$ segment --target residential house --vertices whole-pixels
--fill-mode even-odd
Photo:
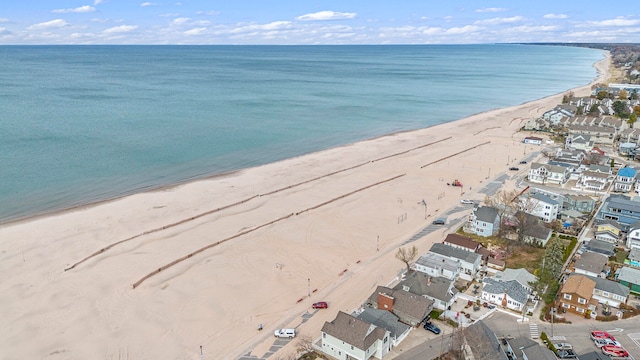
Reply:
[[[569,125],[567,129],[569,133],[569,137],[576,137],[580,135],[587,136],[589,137],[580,140],[580,145],[575,146],[572,143],[571,148],[578,149],[589,151],[595,144],[611,146],[615,139],[617,132],[614,127],[606,126],[576,125]]]
[[[629,167],[624,167],[619,170],[617,174],[614,182],[614,186],[613,190],[616,192],[630,192],[633,188],[635,184],[636,180],[637,170],[633,168]]]
[[[484,278],[483,283],[482,294],[481,299],[497,305],[517,311],[524,311],[524,306],[528,299],[529,291],[516,280],[500,281],[490,278]]]
[[[455,248],[451,246],[439,243],[434,243],[428,252],[439,254],[455,261],[460,261],[460,263],[462,270],[459,276],[465,280],[471,280],[475,278],[480,268],[482,260],[480,254],[474,253],[460,249]]]
[[[391,343],[393,347],[398,346],[409,334],[412,328],[404,323],[400,322],[398,318],[389,311],[370,308],[365,308],[361,313],[356,316],[359,319],[371,324],[388,332],[390,336]]]
[[[615,244],[605,241],[596,239],[592,239],[587,243],[586,247],[587,251],[599,253],[605,255],[609,257],[614,255]]]
[[[443,277],[450,280],[456,280],[462,271],[462,266],[459,260],[450,258],[436,253],[425,253],[413,264],[413,268],[417,271],[432,277]]]
[[[443,241],[443,245],[444,244],[460,249],[472,252],[476,252],[483,245],[480,243],[475,241],[469,237],[458,234],[453,233],[447,235]]]
[[[467,345],[471,353],[474,359],[491,360],[508,360],[508,358],[493,330],[492,330],[481,320],[477,320],[467,327],[465,331],[461,333],[464,337],[464,341]]]
[[[636,146],[639,142],[640,136],[640,129],[636,128],[630,128],[622,131],[621,130],[620,136],[620,140],[619,138],[620,143],[627,143],[636,144]]]
[[[608,355],[604,355],[603,353],[595,351],[591,351],[591,352],[585,354],[581,354],[579,360],[611,360],[611,359]]]
[[[537,217],[545,222],[550,222],[557,219],[560,207],[560,203],[559,202],[544,194],[540,193],[533,193],[525,196],[521,196],[519,199],[520,203],[520,208],[527,213]]]
[[[594,280],[596,284],[593,293],[593,299],[595,299],[601,304],[614,307],[619,308],[621,304],[626,304],[630,292],[629,288],[624,285],[614,281],[599,277],[589,277],[589,279]],[[579,275],[571,275],[575,277]]]
[[[603,192],[606,188],[609,183],[609,179],[610,175],[603,173],[586,170],[581,173],[579,178],[578,183],[584,191]]]
[[[620,143],[618,146],[618,153],[625,156],[633,156],[638,146],[636,143],[630,142],[632,143]]]
[[[608,257],[602,254],[593,252],[585,252],[576,260],[573,266],[573,272],[577,274],[581,274],[594,277],[598,277],[604,275],[606,276],[605,268],[609,260]]]
[[[330,322],[326,322],[321,330],[321,346],[322,352],[338,360],[356,359],[361,360],[367,360],[374,357],[381,360],[391,349],[391,343],[389,331],[387,331],[374,325],[343,312],[339,311],[334,320]]]
[[[397,290],[403,290],[424,297],[433,301],[433,307],[442,310],[447,310],[453,303],[458,290],[454,286],[454,280],[442,277],[434,277],[417,271],[410,274],[392,289]]]
[[[630,225],[639,220],[640,220],[640,201],[631,200],[628,196],[617,194],[611,194],[606,200],[596,216],[596,219],[604,220],[605,219],[616,220],[621,227],[621,231],[626,232],[629,230]]]
[[[562,205],[563,208],[571,210],[579,211],[584,214],[588,214],[592,212],[596,207],[596,201],[592,197],[583,195],[577,195],[572,194],[564,196],[564,202]]]
[[[557,165],[544,164],[535,162],[532,162],[530,168],[528,178],[530,182],[544,185],[549,184],[563,185],[568,181],[572,171],[569,168]]]
[[[547,244],[550,239],[553,231],[542,224],[538,223],[527,226],[522,229],[523,233],[523,241],[530,244],[535,245],[542,247],[546,247]]]
[[[509,281],[513,280],[517,281],[520,285],[526,289],[528,293],[532,293],[532,288],[531,283],[536,282],[538,277],[528,272],[524,267],[519,269],[507,269],[503,271],[498,272],[493,276],[491,278],[497,281]]]
[[[562,109],[551,109],[542,114],[542,118],[548,121],[553,125],[556,126],[562,122],[565,119],[573,117],[575,114],[569,111]]]
[[[578,150],[589,151],[594,147],[594,143],[590,135],[580,134],[570,134],[570,135],[566,137],[566,141],[565,146],[566,148]]]
[[[554,160],[559,163],[563,163],[568,164],[576,168],[580,166],[583,162],[586,156],[586,152],[584,150],[572,149],[559,149]]]
[[[640,269],[637,269],[630,267],[623,266],[616,271],[615,276],[616,279],[620,284],[629,288],[631,292],[637,295],[640,294]]]
[[[640,220],[639,220],[630,225],[628,230],[626,244],[627,248],[632,249],[640,249]]]
[[[595,312],[598,301],[592,297],[596,284],[594,281],[583,275],[574,275],[569,277],[558,292],[559,296],[559,306],[566,310],[583,316],[587,311],[591,311],[592,316],[596,316]]]
[[[366,304],[370,307],[390,311],[400,319],[404,323],[412,326],[416,326],[422,322],[433,309],[433,301],[422,296],[418,295],[402,290],[396,290],[379,285],[369,298]]]
[[[624,262],[626,265],[630,265],[631,267],[640,268],[640,248],[632,248],[626,260],[625,258]]]
[[[500,217],[497,209],[493,207],[483,206],[478,207],[474,207],[465,226],[465,231],[485,237],[492,236],[498,233],[500,224]]]
[[[606,220],[597,220],[594,233],[596,239],[609,242],[615,244],[620,240],[621,236],[621,227],[617,221],[608,219]]]
[[[542,145],[543,141],[543,139],[539,137],[529,136],[528,136],[524,138],[523,142],[526,144],[538,145]]]

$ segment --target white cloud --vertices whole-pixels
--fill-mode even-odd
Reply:
[[[56,9],[51,11],[54,13],[82,13],[95,12],[96,8],[92,6],[86,5],[74,8]]]
[[[104,2],[104,0],[94,0],[94,6],[97,5],[98,5]]]
[[[148,2],[144,2],[140,4],[141,7],[145,7],[158,5],[156,3]]]
[[[0,23],[5,23],[9,22],[9,19],[7,18],[0,18]]]
[[[106,34],[124,33],[136,30],[139,27],[136,25],[121,25],[119,26],[113,27],[103,30],[102,32]]]
[[[513,16],[515,17],[501,18],[501,17],[476,21],[475,24],[488,25],[495,25],[523,21],[525,18],[521,16]]]
[[[208,29],[204,27],[198,27],[200,28],[195,28],[185,31],[184,34],[189,36],[200,35],[206,31]]]
[[[509,28],[505,30],[502,31],[504,32],[517,33],[527,33],[548,32],[557,30],[560,28],[557,26],[553,26],[549,25],[545,26],[534,26],[525,25],[521,26],[518,26]]]
[[[204,15],[215,16],[219,15],[222,13],[219,11],[197,11],[196,14],[200,15]]]
[[[60,28],[65,27],[71,25],[68,23],[63,19],[56,19],[50,21],[38,23],[30,26],[26,29],[31,30],[39,30],[56,28]]]
[[[467,25],[462,27],[457,27],[451,28],[446,30],[445,34],[455,34],[455,35],[471,33],[475,32],[481,29],[480,27],[471,25]]]
[[[172,24],[175,25],[182,25],[187,23],[191,21],[191,19],[187,17],[180,17],[182,18],[177,18],[172,21]]]
[[[318,11],[320,12],[306,14],[296,17],[296,20],[303,21],[319,21],[334,20],[351,19],[356,17],[358,15],[355,13],[351,13],[328,11]]]
[[[621,26],[619,27],[626,26],[630,26],[640,24],[640,20],[636,20],[621,18],[620,16],[620,18],[598,21],[590,21],[589,20],[588,25],[593,26],[604,27],[608,27],[615,26],[613,27]]]
[[[271,23],[263,24],[255,24],[243,25],[232,29],[229,33],[239,33],[255,31],[264,31],[283,30],[291,28],[291,21],[276,21]]]
[[[0,27],[0,37],[3,36],[10,35],[11,33],[12,32],[3,27]]]
[[[564,14],[555,14],[551,13],[549,14],[545,14],[543,17],[543,18],[548,19],[563,19],[568,18],[568,16]]]
[[[507,10],[506,8],[483,8],[479,9],[476,9],[475,11],[480,13],[495,12],[503,12]]]

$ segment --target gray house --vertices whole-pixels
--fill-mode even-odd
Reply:
[[[390,335],[388,331],[362,320],[340,311],[332,322],[325,322],[321,332],[321,346],[322,352],[338,360],[356,359],[361,360],[367,360],[373,357],[380,359],[390,351],[391,347]]]
[[[516,280],[498,281],[492,278],[485,278],[481,296],[482,300],[507,308],[517,311],[524,311],[524,306],[528,299],[529,293],[528,289],[523,286]]]
[[[462,267],[461,262],[457,259],[452,259],[446,256],[434,253],[426,253],[419,258],[413,265],[413,268],[417,271],[432,277],[443,277],[455,281],[462,271]]]
[[[588,241],[586,248],[587,250],[605,255],[609,257],[614,255],[614,249],[615,245],[606,241],[595,239]]]
[[[398,318],[389,311],[370,308],[367,308],[357,316],[357,318],[366,322],[372,324],[389,332],[393,347],[399,345],[408,335],[412,328],[404,323],[400,322]]]
[[[485,237],[492,236],[496,234],[499,230],[500,224],[500,218],[498,212],[498,210],[492,207],[484,206],[474,207],[465,227],[465,231]]]
[[[574,262],[574,272],[578,274],[582,274],[594,277],[598,277],[602,275],[606,275],[605,268],[609,260],[607,256],[600,253],[592,252],[588,251],[580,255],[581,256]]]
[[[412,326],[416,326],[424,320],[433,309],[434,301],[418,295],[402,290],[397,290],[382,286],[378,286],[369,298],[367,302],[368,307],[389,311],[398,317],[404,323]]]
[[[453,286],[455,281],[442,277],[434,277],[417,271],[411,273],[402,281],[393,288],[395,290],[403,290],[424,297],[433,301],[434,303],[433,307],[444,311],[449,308],[453,303],[458,290]]]
[[[441,255],[455,261],[460,261],[462,271],[460,274],[460,278],[467,280],[471,280],[475,278],[480,268],[482,260],[482,256],[479,254],[460,249],[447,245],[439,243],[434,243],[429,251],[429,252]]]
[[[578,211],[582,213],[591,213],[595,208],[596,201],[592,198],[588,196],[582,195],[576,195],[572,194],[570,195],[566,195],[564,198],[563,208],[568,209],[574,210]]]

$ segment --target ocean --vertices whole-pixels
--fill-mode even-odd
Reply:
[[[0,223],[61,210],[272,162],[396,132],[424,128],[488,110],[520,104],[589,83],[598,75],[592,65],[603,58],[603,51],[574,47],[517,45],[411,45],[363,46],[0,46]]]

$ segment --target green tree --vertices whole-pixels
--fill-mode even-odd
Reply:
[[[612,106],[614,110],[616,116],[620,117],[621,118],[628,118],[629,114],[627,110],[627,104],[619,100],[618,100],[614,102]]]
[[[629,119],[627,121],[631,128],[633,128],[635,123],[637,120],[637,115],[634,113],[633,113],[629,115]]]
[[[601,90],[597,92],[596,96],[598,100],[602,100],[608,97],[608,92],[605,90]]]
[[[554,279],[558,279],[562,271],[564,264],[564,247],[561,240],[557,237],[553,237],[550,241],[545,252],[543,259],[543,272],[548,271],[550,276]]]
[[[569,92],[565,94],[564,94],[562,99],[562,103],[564,104],[568,104],[573,97],[574,96],[573,92]]]
[[[589,110],[589,114],[594,114],[598,112],[599,105],[597,104],[593,104],[590,108]]]
[[[636,89],[632,90],[630,97],[631,100],[637,100],[638,98],[638,93]]]

